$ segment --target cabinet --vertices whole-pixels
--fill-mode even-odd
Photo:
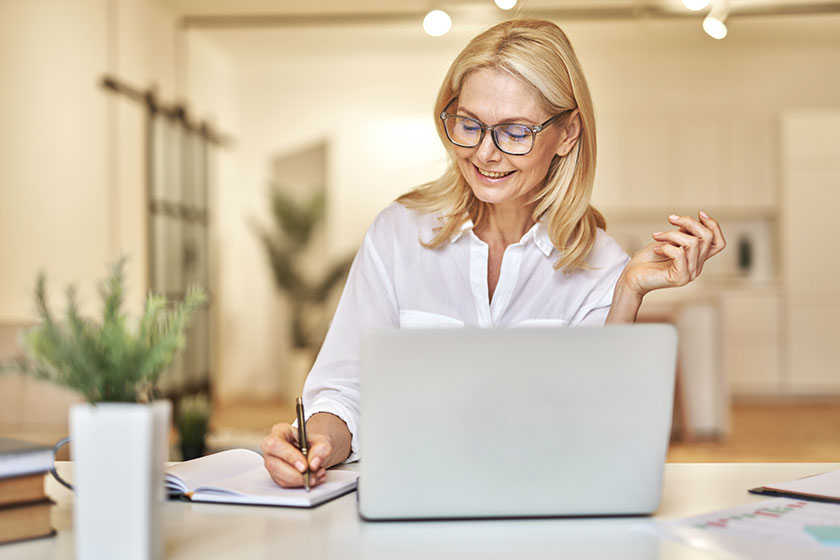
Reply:
[[[783,279],[785,283],[784,328],[787,351],[785,385],[788,392],[807,394],[840,393],[840,293],[840,258],[836,249],[838,238],[836,223],[840,200],[840,109],[812,110],[786,112],[781,118],[782,228]]]
[[[697,112],[688,114],[646,113],[627,115],[603,115],[598,130],[598,170],[593,198],[596,205],[609,213],[646,210],[667,214],[676,211],[694,213],[701,208],[713,213],[742,211],[766,213],[774,211],[777,202],[776,153],[778,129],[771,114]]]
[[[783,390],[784,378],[781,321],[781,303],[777,290],[753,290],[723,292],[720,299],[722,319],[723,353],[723,366],[732,394],[771,394]]]

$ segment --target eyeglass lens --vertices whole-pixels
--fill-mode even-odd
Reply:
[[[525,154],[531,150],[533,142],[533,135],[531,130],[523,125],[511,124],[495,125],[492,131],[497,145],[502,151],[512,154]],[[447,116],[445,120],[446,131],[451,141],[463,147],[476,147],[481,141],[483,133],[481,123],[471,118],[459,116]]]

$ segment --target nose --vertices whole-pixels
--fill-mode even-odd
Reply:
[[[480,161],[489,163],[497,161],[501,158],[501,153],[496,146],[492,137],[492,131],[487,130],[481,142],[477,148],[477,155]]]

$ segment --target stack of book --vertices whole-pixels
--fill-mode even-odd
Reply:
[[[52,465],[52,448],[11,438],[0,438],[0,544],[55,535],[50,522],[50,507],[53,503],[47,496],[44,489],[45,475]]]

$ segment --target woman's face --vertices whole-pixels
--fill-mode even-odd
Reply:
[[[556,122],[536,135],[533,149],[528,154],[518,156],[505,154],[496,147],[490,133],[486,132],[481,144],[473,148],[453,146],[458,167],[476,197],[483,202],[503,206],[524,206],[542,185],[555,154],[565,155],[568,151],[563,141],[569,135],[561,122]],[[455,108],[450,109],[458,114],[471,117],[489,125],[501,123],[517,123],[537,126],[554,115],[545,112],[536,93],[522,81],[507,73],[492,69],[482,69],[473,72],[465,79]]]

